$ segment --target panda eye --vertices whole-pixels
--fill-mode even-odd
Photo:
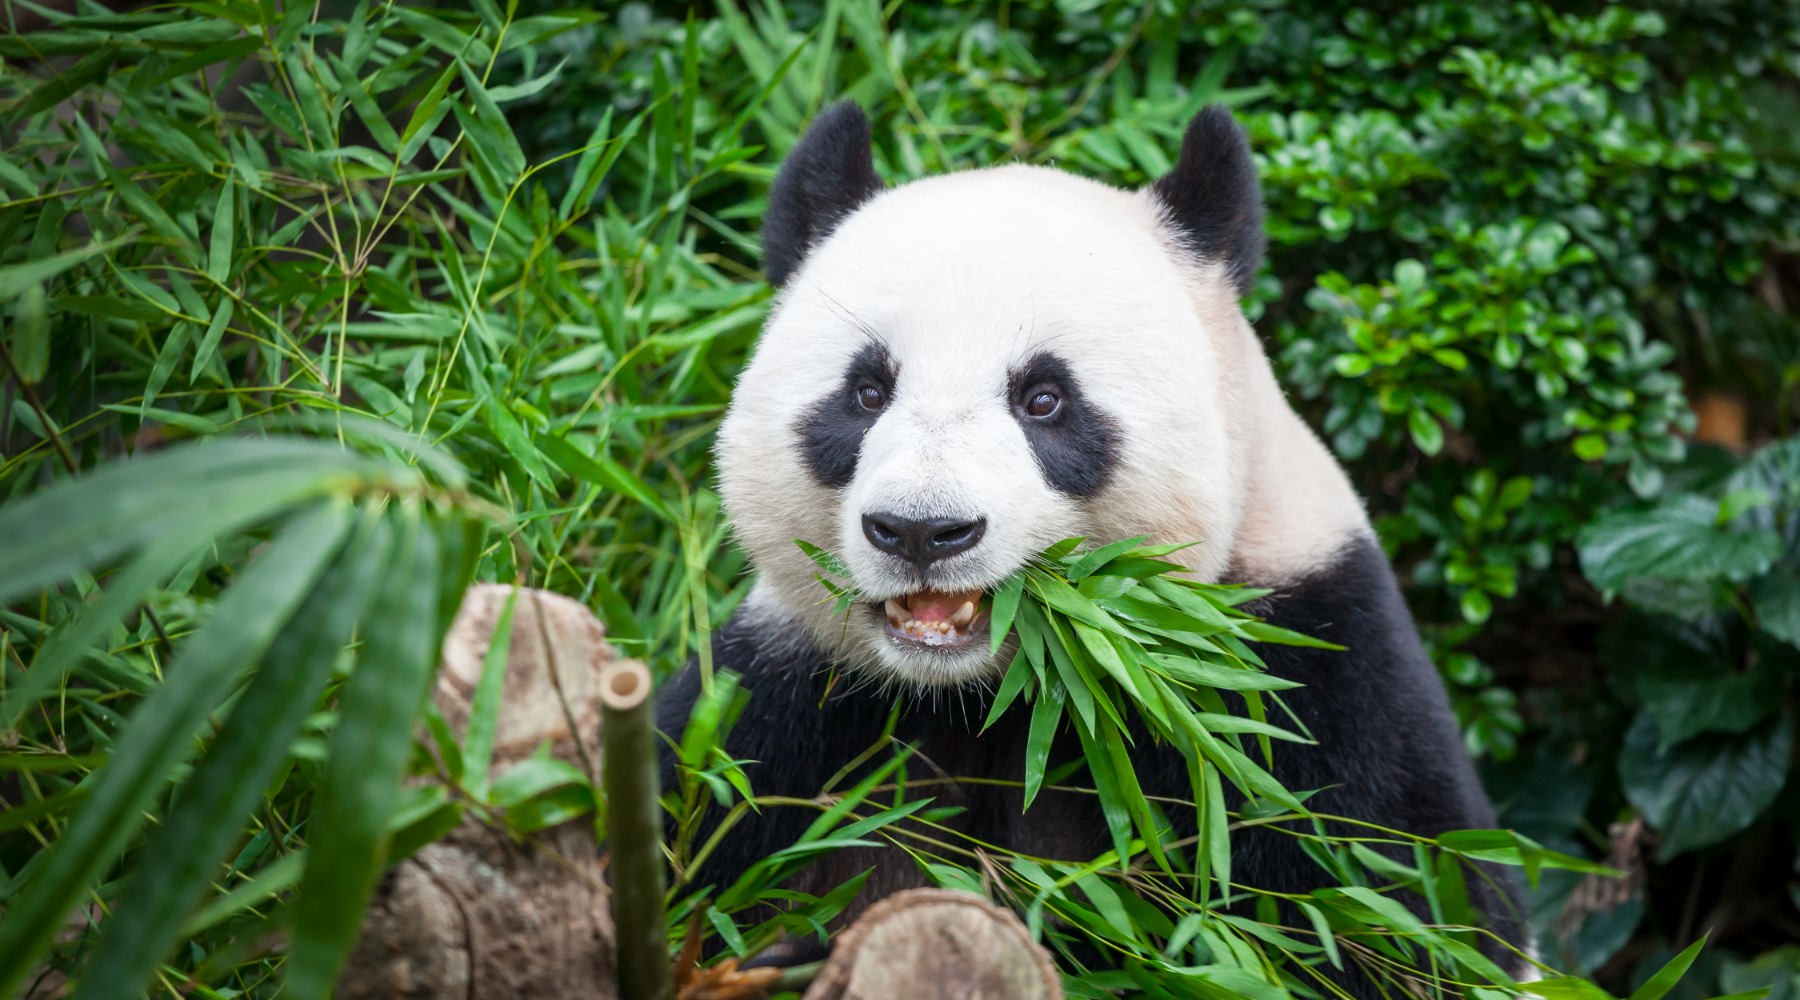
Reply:
[[[860,406],[865,410],[872,412],[881,410],[884,406],[886,401],[884,392],[878,387],[871,385],[865,385],[857,390],[856,398]]]
[[[1059,395],[1047,388],[1039,388],[1028,395],[1024,405],[1024,410],[1027,415],[1036,418],[1047,418],[1053,416],[1060,408],[1061,400]]]

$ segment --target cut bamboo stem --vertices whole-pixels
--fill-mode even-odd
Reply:
[[[613,916],[616,935],[618,996],[646,1000],[671,1000],[673,994],[664,903],[666,881],[660,845],[659,765],[652,718],[651,677],[644,665],[630,660],[609,665],[600,677],[600,698],[603,708],[603,787],[607,798]]]

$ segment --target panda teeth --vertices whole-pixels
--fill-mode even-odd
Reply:
[[[950,618],[950,623],[956,630],[964,629],[973,621],[976,611],[974,602],[965,602]]]
[[[908,614],[909,610],[904,603],[894,598],[888,598],[885,603],[885,613],[891,625],[898,629],[905,629],[915,623],[908,620]]]

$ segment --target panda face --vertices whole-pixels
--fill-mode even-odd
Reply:
[[[1188,563],[1203,578],[1220,575],[1241,510],[1246,447],[1228,424],[1248,332],[1223,269],[1198,265],[1170,237],[1158,201],[1043,168],[1006,167],[931,178],[878,194],[843,220],[793,272],[737,389],[718,446],[722,492],[736,531],[760,573],[751,611],[791,622],[848,664],[887,680],[945,686],[992,675],[985,596],[1036,553],[1061,538],[1082,535],[1101,541],[1147,533],[1161,540],[1208,541]],[[825,547],[846,561],[864,598],[846,620],[829,618],[829,601],[794,539]]]

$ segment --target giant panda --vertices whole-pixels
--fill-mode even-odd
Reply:
[[[1359,498],[1340,466],[1289,405],[1240,303],[1265,250],[1260,189],[1245,134],[1223,107],[1207,107],[1190,122],[1174,169],[1142,190],[1124,191],[1053,168],[1019,165],[970,170],[887,187],[873,170],[870,122],[847,101],[825,109],[786,158],[772,187],[762,235],[767,276],[780,292],[718,434],[716,454],[723,503],[758,576],[749,597],[714,638],[714,668],[737,671],[752,695],[727,744],[758,794],[811,798],[847,762],[879,739],[897,697],[905,707],[894,736],[919,747],[914,773],[1020,780],[1029,713],[1016,707],[978,736],[1007,650],[990,656],[983,596],[1044,547],[1066,537],[1203,543],[1181,553],[1194,578],[1273,588],[1251,609],[1280,625],[1345,647],[1260,649],[1272,672],[1305,685],[1285,695],[1319,742],[1277,752],[1275,773],[1291,790],[1316,789],[1315,809],[1426,835],[1496,825],[1444,694]],[[943,784],[927,793],[966,810],[951,823],[973,838],[1038,856],[1086,861],[1111,847],[1106,825],[1092,796],[1044,791],[1026,813],[1017,787]],[[900,850],[848,849],[823,857],[784,886],[817,894],[873,867],[851,915],[880,897],[927,881]],[[743,819],[704,865],[694,884],[728,885],[754,861],[791,844],[816,816],[804,809],[768,809]],[[1234,882],[1302,893],[1328,880],[1291,837],[1262,830],[1235,838]],[[830,549],[851,568],[864,601],[836,619],[796,538]],[[1147,795],[1190,797],[1177,752],[1141,738],[1132,753]],[[692,665],[659,693],[658,727],[677,740],[701,687]],[[1521,938],[1509,882],[1470,878],[1475,899],[1503,938]],[[1052,767],[1081,753],[1067,733],[1052,753]]]

